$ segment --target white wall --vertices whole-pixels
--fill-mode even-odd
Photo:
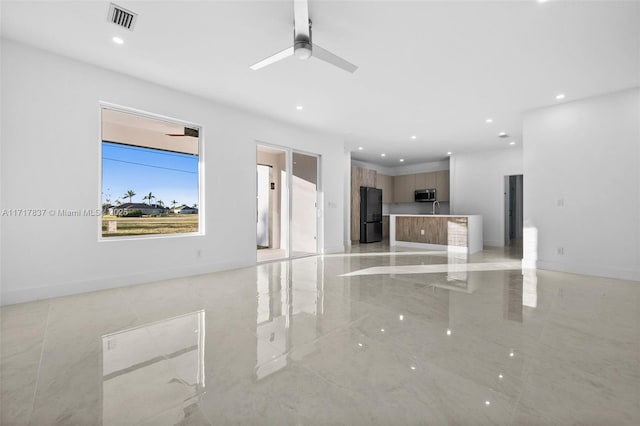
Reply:
[[[348,225],[343,226],[343,235],[345,247],[351,246],[351,229],[350,225],[351,217],[351,163],[352,163],[350,151],[346,147],[344,151],[343,170],[343,223]]]
[[[450,168],[449,159],[440,161],[430,162],[393,167],[393,176],[400,175],[432,172],[436,171],[449,170]]]
[[[355,166],[365,168],[371,170],[375,170],[379,174],[391,176],[395,174],[394,169],[395,168],[382,166],[362,161],[351,159],[351,166]]]
[[[420,163],[408,165],[392,167],[388,167],[353,159],[351,161],[351,165],[365,168],[376,171],[379,174],[391,176],[411,174],[421,173],[445,170],[449,170],[449,159],[441,161]]]
[[[537,255],[539,268],[640,280],[640,89],[635,89],[558,105],[526,113],[524,121],[524,200],[525,246],[532,248],[525,253],[525,262],[532,267]],[[565,250],[563,256],[557,252],[560,246]]]
[[[1,226],[1,297],[4,304],[250,265],[256,262],[255,190],[256,141],[285,146],[322,155],[322,177],[324,221],[324,248],[328,253],[344,249],[344,144],[337,137],[322,135],[260,117],[137,79],[4,40],[2,44],[2,104],[1,185],[3,209],[96,209],[99,205],[99,101],[109,102],[203,125],[204,138],[205,198],[201,212],[205,220],[206,236],[195,236],[98,242],[99,217],[4,217]]]
[[[504,177],[508,175],[517,175],[523,173],[523,152],[521,148],[516,146],[502,150],[490,151],[465,155],[455,155],[450,158],[450,208],[451,214],[477,214],[483,216],[483,230],[484,246],[504,246],[505,237],[504,214],[505,207],[504,202],[505,181]],[[524,179],[525,191],[527,186],[527,177],[525,174]]]

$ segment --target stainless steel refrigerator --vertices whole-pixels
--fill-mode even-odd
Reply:
[[[382,189],[367,187],[360,187],[360,243],[365,243],[378,242],[382,240]]]

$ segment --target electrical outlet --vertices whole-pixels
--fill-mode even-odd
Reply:
[[[196,256],[199,258],[203,257],[202,256],[202,249],[198,249],[196,253]]]
[[[425,235],[425,230],[423,229],[421,229],[420,233],[421,231],[421,235]]]
[[[564,198],[558,198],[557,201],[557,206],[560,207],[564,207]]]
[[[558,247],[557,250],[557,254],[560,255],[564,255],[564,247]]]

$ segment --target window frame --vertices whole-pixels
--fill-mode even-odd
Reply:
[[[98,176],[98,209],[102,212],[103,205],[103,163],[102,159],[103,153],[103,124],[102,111],[106,109],[138,116],[145,118],[168,122],[186,127],[195,128],[199,130],[198,144],[198,231],[194,232],[163,234],[137,235],[104,237],[102,233],[102,213],[98,215],[97,229],[98,242],[119,241],[129,241],[172,238],[197,237],[205,236],[205,213],[206,209],[205,194],[204,131],[204,126],[193,122],[162,115],[134,108],[124,106],[104,101],[98,101],[98,166],[97,170]]]

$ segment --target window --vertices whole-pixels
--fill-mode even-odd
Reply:
[[[195,233],[200,231],[199,162],[200,145],[199,141],[200,129],[196,126],[163,120],[104,106],[101,110],[102,122],[102,238]]]

